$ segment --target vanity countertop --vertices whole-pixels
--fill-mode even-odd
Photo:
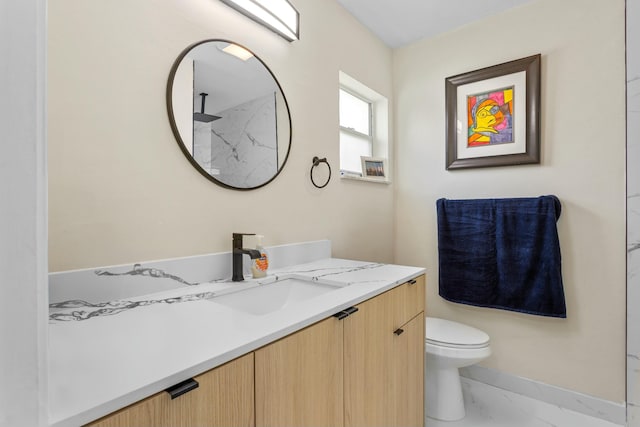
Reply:
[[[100,304],[82,305],[84,301],[70,301],[50,314],[49,335],[49,394],[50,424],[57,427],[76,426],[89,422],[136,402],[186,379],[200,374],[392,288],[424,273],[423,268],[328,258],[271,271],[266,278],[236,283],[224,280],[167,290]],[[336,290],[265,315],[258,316],[244,313],[212,302],[210,297],[289,277],[298,278],[336,286]]]

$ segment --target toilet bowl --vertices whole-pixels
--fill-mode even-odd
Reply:
[[[489,336],[485,332],[469,326],[440,318],[426,317],[425,324],[426,345],[425,372],[425,412],[428,417],[444,421],[455,421],[465,417],[465,411],[459,373],[459,368],[472,365],[490,356]]]

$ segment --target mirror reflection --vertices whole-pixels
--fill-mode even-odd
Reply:
[[[286,162],[290,146],[291,128],[288,105],[279,84],[267,66],[249,50],[237,44],[223,40],[205,40],[189,47],[178,57],[170,73],[167,92],[167,103],[171,126],[182,151],[195,168],[207,178],[220,185],[231,189],[247,190],[264,186],[276,177]]]

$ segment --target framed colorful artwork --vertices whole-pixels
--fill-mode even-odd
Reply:
[[[471,168],[540,163],[540,101],[541,55],[539,54],[509,62],[446,78],[446,169]]]

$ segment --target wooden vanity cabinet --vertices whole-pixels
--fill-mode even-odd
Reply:
[[[253,427],[255,422],[254,409],[254,354],[250,353],[194,378],[199,383],[199,387],[174,399],[166,392],[161,392],[92,423],[87,425],[93,427],[219,427],[238,426]]]
[[[422,276],[355,306],[358,310],[341,320],[332,317],[255,351],[256,399],[256,426],[342,426],[351,427],[368,426],[424,426],[424,294],[425,280]]]
[[[424,325],[425,277],[421,276],[357,305],[347,316],[328,318],[194,378],[200,387],[172,400],[167,392],[159,393],[90,424],[94,427],[188,427],[226,426],[369,427],[375,426],[394,427],[424,426]]]

